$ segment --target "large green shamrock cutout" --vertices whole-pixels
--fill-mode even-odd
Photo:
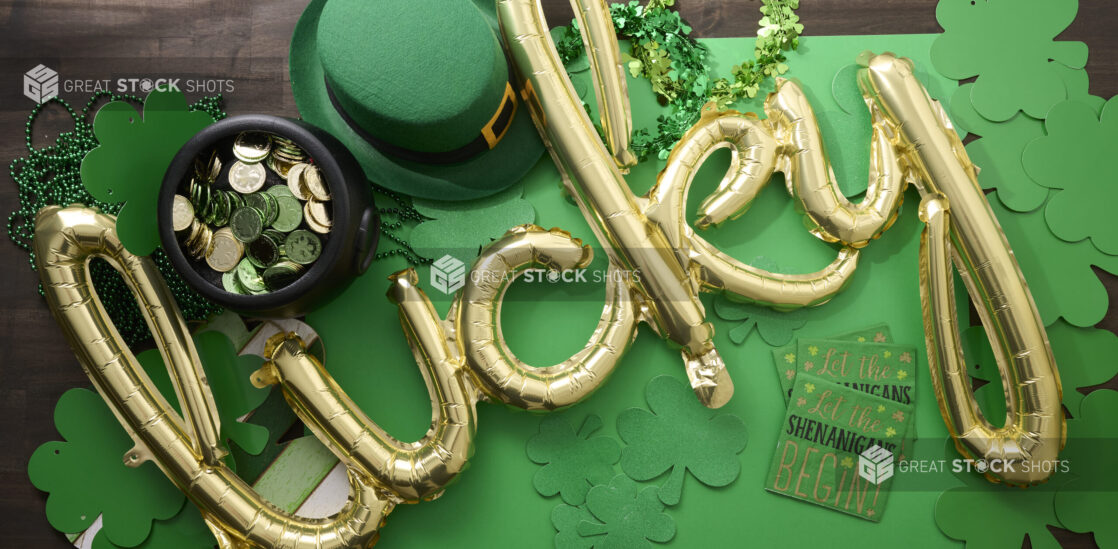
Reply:
[[[1118,415],[1118,392],[1110,390],[1095,390],[1083,400],[1080,415],[1068,421],[1069,434],[1074,433],[1074,438],[1070,438],[1063,456],[1067,459],[1070,471],[1078,477],[1065,485],[1055,496],[1055,511],[1060,521],[1066,528],[1076,532],[1093,532],[1094,538],[1099,547],[1118,547],[1118,522],[1114,521],[1112,514],[1102,510],[1118,508],[1118,470],[1114,466],[1115,442],[1118,438],[1118,422],[1113,421]]]
[[[1113,210],[1118,206],[1118,185],[1113,184],[1118,175],[1118,96],[1106,102],[1100,116],[1091,105],[1078,101],[1067,101],[1053,107],[1045,122],[1047,136],[1036,139],[1024,149],[1024,169],[1038,184],[1051,189],[1061,189],[1049,201],[1045,211],[1045,217],[1052,232],[1065,241],[1076,242],[1089,238],[1097,249],[1111,255],[1118,255],[1118,233],[1112,225]]]
[[[776,311],[768,307],[734,301],[720,294],[714,298],[714,309],[719,318],[730,321],[741,321],[738,325],[730,329],[727,334],[731,341],[742,345],[754,329],[769,346],[777,347],[788,344],[792,339],[794,331],[803,327],[807,323],[802,309],[785,312]]]
[[[660,498],[667,506],[679,503],[686,470],[704,484],[714,487],[726,486],[735,480],[740,472],[741,465],[738,455],[746,446],[748,435],[744,422],[735,415],[721,414],[705,407],[696,400],[690,388],[672,376],[658,376],[650,381],[646,390],[646,398],[651,411],[634,407],[621,413],[618,419],[618,433],[628,446],[623,450],[621,465],[624,472],[636,481],[651,480],[670,470],[669,476],[660,489]]]
[[[160,245],[157,224],[157,199],[164,175],[171,160],[186,141],[214,120],[204,112],[190,110],[182,92],[152,91],[146,99],[142,118],[129,103],[122,101],[110,102],[99,110],[93,123],[94,133],[100,145],[88,153],[82,162],[80,173],[83,184],[94,198],[109,203],[125,203],[118,214],[116,230],[123,245],[134,255],[148,255]]]
[[[203,520],[196,506],[188,502],[178,514],[168,520],[161,520],[153,522],[150,536],[139,545],[134,546],[134,549],[212,549],[215,545],[215,538]],[[125,549],[114,543],[103,534],[103,528],[93,539],[91,549]]]
[[[98,394],[86,389],[75,388],[68,391],[59,399],[55,411],[55,425],[64,440],[45,443],[34,452],[28,466],[29,477],[36,488],[49,493],[46,505],[47,519],[54,528],[65,533],[77,533],[86,529],[103,513],[101,536],[120,546],[131,547],[143,542],[150,532],[153,520],[170,519],[182,509],[185,497],[162,473],[154,463],[145,463],[135,468],[125,466],[123,456],[135,445]]]
[[[476,256],[480,248],[503,236],[506,231],[515,226],[533,222],[535,218],[535,211],[531,203],[524,199],[524,183],[520,182],[503,191],[491,196],[474,200],[454,202],[420,199],[413,199],[413,207],[421,214],[431,219],[416,226],[411,235],[411,243],[414,249],[422,255],[436,259],[448,254],[465,261]],[[530,174],[539,170],[534,168]]]
[[[651,542],[667,542],[675,536],[675,524],[673,519],[665,513],[656,486],[643,487],[624,475],[617,475],[606,485],[595,486],[587,495],[587,508],[600,522],[583,521],[578,524],[578,533],[582,536],[603,536],[593,542],[596,549],[629,549],[652,548]]]
[[[1088,52],[1084,42],[1053,41],[1074,19],[1077,11],[1078,0],[940,0],[936,12],[937,20],[946,31],[933,42],[931,57],[937,70],[946,77],[961,80],[977,76],[969,98],[981,116],[994,121],[1006,121],[1022,110],[1031,117],[1043,119],[1052,106],[1068,97],[1068,90],[1058,65],[1081,69],[1085,66]]]
[[[560,493],[564,502],[573,505],[582,504],[591,486],[605,483],[616,474],[612,466],[620,459],[621,451],[620,446],[613,438],[589,436],[601,428],[603,423],[599,416],[588,415],[577,434],[567,419],[561,416],[547,416],[540,422],[540,432],[527,441],[527,455],[533,462],[544,465],[533,477],[533,484],[540,495],[551,496]]]
[[[1109,304],[1106,289],[1090,266],[1096,266],[1113,274],[1118,274],[1118,257],[1102,254],[1087,241],[1070,243],[1056,237],[1049,229],[1041,209],[1026,213],[1014,213],[1004,207],[1000,200],[1000,191],[987,195],[992,210],[998,219],[1024,275],[1045,325],[1049,325],[1061,317],[1076,326],[1092,326],[1104,318]]]
[[[259,454],[268,442],[268,429],[259,425],[239,422],[239,418],[259,407],[268,397],[270,391],[253,387],[249,376],[261,366],[263,359],[257,356],[238,356],[228,336],[218,331],[207,331],[194,336],[195,345],[207,376],[218,409],[222,439],[236,442],[240,448],[251,454]],[[167,400],[181,413],[168,372],[160,355],[157,350],[148,350],[136,356],[153,382]]]

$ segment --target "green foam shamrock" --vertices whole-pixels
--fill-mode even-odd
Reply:
[[[1118,258],[1101,253],[1087,241],[1069,243],[1054,236],[1044,218],[1044,211],[1039,209],[1026,213],[1014,213],[1004,207],[1000,199],[1000,191],[987,195],[990,205],[1001,225],[1027,282],[1045,325],[1053,324],[1060,316],[1075,326],[1092,326],[1104,318],[1109,304],[1106,289],[1090,267],[1096,266],[1113,274],[1118,274]]]
[[[946,31],[933,42],[931,57],[937,70],[945,76],[957,80],[978,77],[971,91],[970,100],[981,115],[993,121],[1007,121],[1019,111],[1043,120],[1052,106],[1068,97],[1068,90],[1058,65],[1081,69],[1085,66],[1088,52],[1084,42],[1053,41],[1074,19],[1077,11],[1078,0],[940,0],[936,12],[937,20]]]
[[[585,506],[575,506],[560,504],[554,508],[551,517],[552,523],[557,532],[554,538],[554,545],[556,549],[589,549],[595,546],[596,538],[585,538],[579,535],[579,524],[583,522],[596,522],[593,515]]]
[[[658,488],[654,486],[643,487],[624,475],[617,475],[606,485],[595,486],[587,495],[587,508],[601,523],[584,520],[578,524],[578,533],[582,536],[604,536],[594,541],[595,549],[629,549],[652,548],[651,542],[663,543],[673,539],[676,530],[674,520],[664,512],[664,506],[658,496]]]
[[[143,542],[149,535],[154,520],[168,519],[176,515],[183,506],[185,497],[162,473],[154,463],[148,462],[134,468],[125,466],[123,456],[135,445],[98,394],[86,389],[74,388],[63,394],[55,407],[55,425],[64,440],[45,443],[33,453],[28,466],[28,473],[33,486],[48,493],[46,511],[48,520],[55,529],[67,533],[78,533],[90,527],[99,514],[103,514],[101,535],[117,545],[131,547]]]
[[[598,415],[588,415],[577,433],[567,419],[561,416],[547,416],[540,422],[540,432],[527,441],[527,455],[533,462],[544,465],[533,477],[533,485],[542,496],[551,496],[560,493],[564,502],[573,505],[582,505],[591,486],[605,483],[616,474],[612,466],[620,459],[621,451],[620,446],[613,438],[589,436],[601,428],[603,423]]]
[[[419,199],[413,199],[413,207],[421,214],[431,219],[416,226],[411,235],[411,243],[415,250],[422,255],[436,259],[448,254],[463,260],[474,258],[480,248],[501,237],[509,229],[515,226],[533,222],[535,218],[535,211],[531,203],[524,199],[524,183],[520,182],[497,194],[476,200],[453,202]],[[529,172],[529,177],[541,171],[538,167]]]
[[[164,175],[171,160],[185,142],[214,120],[203,111],[190,111],[182,92],[152,91],[145,102],[142,118],[129,103],[122,101],[110,102],[99,110],[93,123],[94,133],[100,145],[88,153],[82,162],[80,173],[83,184],[93,197],[104,202],[125,203],[118,215],[116,230],[123,245],[134,255],[148,255],[158,247],[157,200]]]
[[[1055,512],[1065,527],[1075,532],[1093,532],[1094,538],[1099,547],[1118,547],[1118,522],[1114,521],[1112,514],[1104,511],[1118,506],[1118,471],[1114,466],[1115,442],[1118,438],[1118,422],[1113,421],[1118,415],[1118,392],[1110,390],[1095,390],[1083,400],[1080,415],[1068,421],[1069,439],[1063,457],[1068,460],[1069,468],[1078,478],[1067,483],[1055,494]]]
[[[1050,199],[1045,211],[1045,217],[1053,233],[1065,241],[1076,242],[1089,238],[1097,249],[1111,255],[1118,255],[1118,231],[1114,230],[1112,220],[1114,208],[1118,206],[1118,187],[1112,183],[1118,176],[1118,98],[1113,98],[1104,105],[1100,117],[1090,104],[1077,101],[1067,101],[1053,107],[1045,122],[1047,136],[1036,139],[1024,149],[1024,169],[1040,185],[1061,191]]]
[[[657,376],[650,381],[646,390],[646,398],[651,411],[634,407],[621,413],[618,419],[618,433],[628,446],[623,450],[621,465],[624,472],[636,481],[647,481],[670,471],[669,477],[660,488],[660,498],[666,505],[676,505],[680,500],[685,473],[689,471],[700,482],[713,487],[725,486],[733,482],[740,473],[741,465],[738,456],[745,448],[748,437],[745,423],[736,415],[720,414],[701,405],[687,386],[671,376]]]
[[[268,442],[268,430],[258,425],[239,422],[239,418],[259,407],[268,397],[269,391],[254,387],[249,380],[249,376],[262,365],[263,359],[257,356],[238,356],[228,336],[215,330],[194,335],[195,345],[204,368],[218,409],[223,439],[233,441],[246,451],[253,454],[259,454]],[[160,392],[179,411],[179,407],[168,373],[161,356],[157,350],[148,350],[136,356]]]
[[[153,522],[150,536],[140,544],[133,549],[212,549],[215,545],[214,537],[202,518],[196,506],[188,502],[180,512],[169,520],[161,520]],[[125,549],[114,543],[104,533],[103,528],[93,539],[91,549]]]
[[[728,331],[728,337],[736,344],[743,344],[754,329],[769,346],[777,347],[787,344],[792,340],[793,332],[803,327],[807,323],[801,310],[782,312],[763,306],[736,302],[720,294],[714,298],[714,310],[720,319],[742,322]]]

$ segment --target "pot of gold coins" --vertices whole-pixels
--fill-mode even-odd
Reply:
[[[256,316],[281,317],[299,316],[343,289],[355,277],[366,270],[374,254],[378,235],[378,217],[364,173],[349,151],[328,133],[301,121],[264,115],[232,116],[204,129],[184,144],[167,169],[157,206],[161,242],[177,271],[199,294],[228,309]]]

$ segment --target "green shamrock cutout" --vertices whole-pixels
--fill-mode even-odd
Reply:
[[[674,537],[676,529],[674,520],[664,512],[664,504],[660,501],[657,486],[643,487],[624,475],[617,475],[606,485],[595,486],[587,495],[587,508],[601,523],[584,520],[577,525],[579,536],[603,536],[593,542],[595,549],[629,549],[652,548],[651,542],[665,543]]]
[[[533,222],[535,218],[535,211],[531,203],[524,199],[524,181],[489,197],[468,201],[454,202],[418,199],[413,199],[413,207],[421,214],[431,219],[416,226],[411,235],[411,243],[415,250],[422,255],[436,259],[448,254],[465,261],[476,256],[480,248],[503,236],[507,230],[515,226]],[[528,177],[539,170],[533,168]]]
[[[122,101],[110,102],[99,110],[94,120],[94,133],[100,145],[88,153],[82,161],[80,173],[83,185],[95,199],[111,203],[125,202],[117,217],[116,231],[123,245],[134,255],[148,255],[158,247],[157,200],[165,172],[173,157],[190,138],[214,120],[204,112],[190,110],[182,92],[152,91],[146,99],[142,118],[129,103]]]
[[[150,536],[140,544],[132,549],[212,549],[215,545],[214,536],[205,523],[196,506],[188,502],[178,514],[168,520],[161,520],[153,522]],[[112,542],[101,530],[94,538],[92,544],[91,549],[126,549]]]
[[[622,471],[637,482],[650,480],[670,471],[670,475],[659,489],[660,499],[667,505],[676,505],[680,500],[686,470],[706,486],[717,487],[729,485],[739,476],[741,465],[738,456],[745,448],[748,436],[744,422],[735,415],[718,413],[705,407],[696,400],[690,388],[671,376],[658,376],[650,381],[646,390],[646,398],[651,411],[634,407],[621,413],[618,419],[618,433],[628,446],[623,451],[621,462]]]
[[[195,345],[211,388],[221,424],[221,435],[224,440],[236,442],[239,447],[251,454],[259,454],[268,442],[268,431],[265,427],[249,423],[242,423],[238,419],[259,407],[268,398],[269,390],[255,388],[249,380],[251,374],[262,366],[263,358],[256,356],[238,356],[228,336],[218,331],[207,331],[194,336]],[[158,351],[153,349],[141,353],[136,356],[162,395],[181,413],[168,372]]]
[[[803,327],[807,323],[802,310],[782,312],[763,306],[736,302],[720,294],[714,298],[714,309],[719,318],[730,321],[742,321],[738,325],[730,329],[727,334],[731,341],[742,345],[754,329],[769,346],[777,347],[788,344],[792,339],[794,331]]]
[[[584,538],[579,533],[579,524],[585,521],[591,523],[596,522],[593,515],[585,506],[575,506],[560,504],[554,508],[551,517],[552,523],[557,532],[554,538],[554,548],[559,549],[590,549],[595,546],[596,538]]]
[[[101,537],[126,548],[136,546],[147,538],[155,520],[171,519],[182,509],[185,497],[163,474],[155,463],[147,462],[135,468],[125,466],[123,456],[135,445],[98,393],[86,389],[74,388],[63,394],[55,407],[55,426],[64,440],[45,443],[33,453],[28,466],[28,474],[33,486],[48,493],[46,511],[48,520],[54,529],[67,533],[77,533],[89,528],[98,516],[103,514]]]
[[[1068,460],[1072,471],[1078,478],[1067,483],[1055,494],[1055,512],[1064,527],[1075,532],[1093,532],[1094,539],[1099,547],[1118,547],[1118,522],[1114,521],[1111,514],[1102,510],[1118,507],[1118,471],[1114,466],[1113,453],[1115,445],[1113,441],[1118,440],[1118,424],[1114,420],[1118,415],[1118,392],[1111,390],[1095,390],[1083,399],[1080,416],[1068,420],[1069,441],[1062,457]]]
[[[1096,248],[1107,254],[1118,255],[1118,233],[1112,226],[1113,209],[1118,206],[1118,187],[1112,183],[1118,176],[1118,98],[1112,98],[1102,108],[1100,116],[1090,104],[1077,101],[1067,101],[1053,107],[1045,122],[1046,136],[1031,142],[1024,150],[1024,169],[1039,185],[1061,191],[1050,199],[1045,211],[1045,217],[1052,232],[1066,242],[1077,242],[1089,238]]]
[[[987,195],[991,208],[999,221],[1028,284],[1044,324],[1049,325],[1061,317],[1075,326],[1092,326],[1105,317],[1109,304],[1106,289],[1090,266],[1095,266],[1113,274],[1118,274],[1118,257],[1103,254],[1087,241],[1072,243],[1059,239],[1050,230],[1042,208],[1026,213],[1015,213],[1005,208],[1000,199],[1000,191]]]
[[[577,434],[567,419],[561,416],[547,416],[541,421],[539,432],[527,441],[527,454],[532,461],[543,466],[533,477],[533,485],[542,496],[553,496],[557,493],[561,494],[563,501],[572,505],[582,505],[591,486],[603,484],[615,475],[613,465],[620,459],[621,451],[620,446],[613,438],[589,436],[602,428],[603,422],[599,416],[589,415],[583,422]]]
[[[1060,64],[1076,69],[1082,69],[1086,63],[1088,51],[1085,43],[1053,40],[1074,20],[1077,10],[1077,0],[940,0],[936,12],[937,20],[946,31],[933,42],[931,58],[937,70],[946,77],[958,80],[977,77],[969,97],[978,113],[991,121],[1007,121],[1021,110],[1033,118],[1044,119],[1052,106],[1068,97],[1067,85],[1059,68]]]

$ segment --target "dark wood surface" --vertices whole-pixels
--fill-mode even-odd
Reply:
[[[0,95],[0,160],[4,166],[25,152],[23,133],[27,114],[33,104],[18,93],[22,73],[43,62],[67,78],[111,78],[172,73],[235,81],[235,92],[227,94],[226,109],[232,114],[256,112],[296,116],[286,76],[287,41],[307,0],[261,2],[205,0],[6,0],[0,3],[2,85]],[[59,438],[53,426],[53,408],[61,393],[72,387],[89,385],[36,290],[38,279],[28,267],[26,254],[0,236],[0,265],[4,266],[0,297],[0,507],[0,546],[18,548],[66,548],[68,543],[48,525],[44,513],[45,495],[32,487],[26,476],[27,461],[38,444]],[[808,35],[924,33],[940,32],[935,17],[936,0],[803,0],[799,11]],[[1091,93],[1108,98],[1118,92],[1118,8],[1109,0],[1081,0],[1078,19],[1060,38],[1085,41],[1090,48]],[[743,36],[756,32],[758,0],[678,0],[679,9],[700,37]],[[45,115],[34,136],[35,144],[51,142],[66,117],[53,111]],[[9,175],[0,176],[0,212],[8,213],[17,207],[16,189]],[[551,24],[569,21],[571,11],[563,0],[545,0]],[[1092,537],[1055,532],[1066,547],[1093,547]],[[1118,324],[1117,307],[1100,326],[1114,331]],[[1118,288],[1115,278],[1101,272],[1113,300]],[[84,100],[88,93],[63,91],[62,96],[72,102]]]

